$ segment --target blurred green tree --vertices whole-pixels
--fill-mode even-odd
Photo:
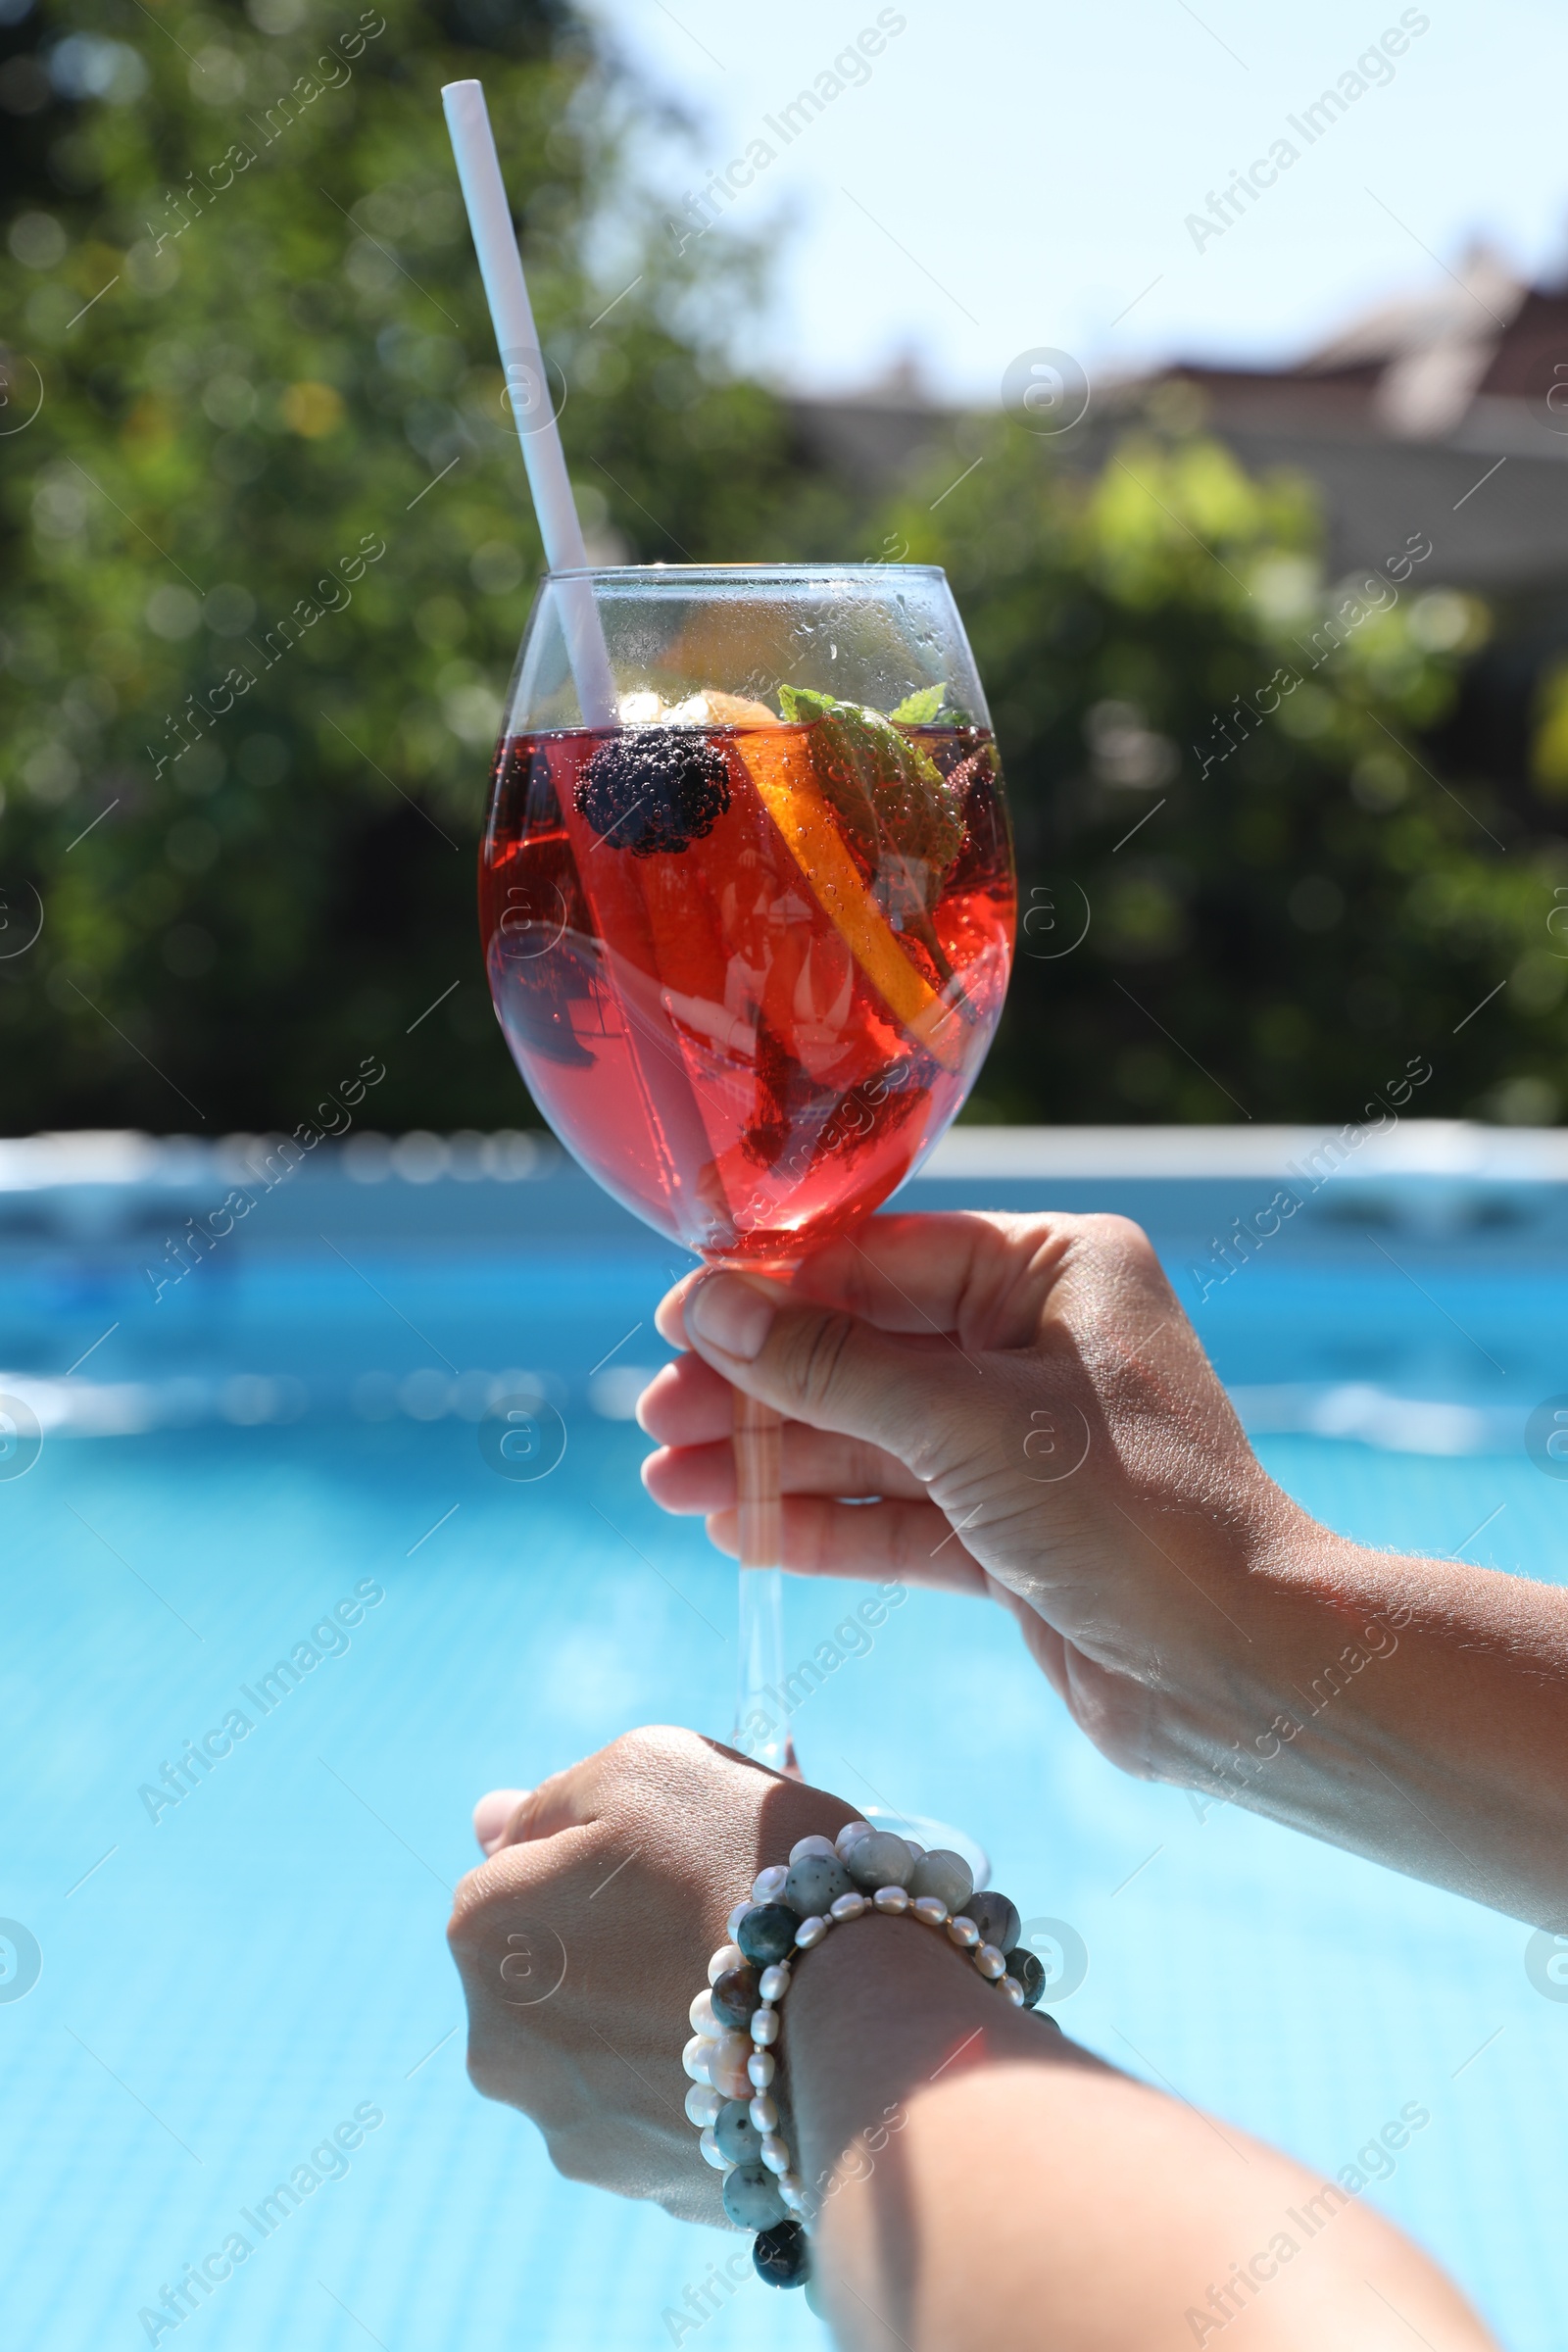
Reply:
[[[1349,1120],[1417,1055],[1433,1065],[1410,1113],[1555,1121],[1568,1095],[1568,850],[1548,796],[1568,772],[1559,701],[1548,708],[1535,793],[1505,791],[1483,775],[1441,776],[1430,739],[1452,708],[1462,663],[1490,626],[1480,603],[1428,585],[1442,555],[1420,533],[1369,573],[1325,580],[1315,499],[1300,480],[1250,480],[1217,443],[1159,430],[1156,416],[1127,434],[1093,474],[1063,466],[1047,442],[1003,419],[963,446],[956,464],[984,460],[956,496],[931,503],[956,470],[937,468],[893,518],[911,558],[945,564],[972,636],[1004,752],[1020,849],[1020,952],[1003,1028],[966,1116],[1088,1120]]]
[[[882,513],[804,460],[781,401],[734,372],[735,326],[760,296],[761,257],[730,235],[672,239],[625,165],[629,120],[647,104],[560,0],[0,0],[0,1046],[6,1126],[291,1127],[366,1054],[385,1059],[378,1124],[493,1125],[531,1115],[489,1012],[474,928],[472,856],[500,702],[541,559],[438,107],[442,80],[482,74],[497,125],[585,523],[606,560],[839,556],[882,544],[948,565],[987,678],[1019,822],[1024,919],[1013,998],[970,1116],[1061,1119],[1348,1118],[1413,1055],[1433,1062],[1420,1110],[1553,1120],[1568,1090],[1568,861],[1557,819],[1568,767],[1568,687],[1543,681],[1530,782],[1447,770],[1434,748],[1488,614],[1424,581],[1443,562],[1396,549],[1367,582],[1324,580],[1316,510],[1301,483],[1249,481],[1217,447],[1151,421],[1087,473],[1007,420],[963,426],[959,462]]]
[[[843,501],[799,463],[782,404],[727,368],[719,348],[756,291],[755,257],[732,238],[683,254],[620,164],[633,91],[559,0],[82,0],[66,13],[0,0],[0,105],[9,119],[0,314],[9,323],[0,421],[0,722],[2,730],[0,1023],[7,1126],[132,1124],[158,1130],[291,1127],[367,1053],[385,1059],[378,1124],[502,1124],[530,1115],[489,1009],[475,933],[473,852],[500,706],[541,558],[440,111],[440,83],[476,73],[485,80],[589,537],[607,559],[806,553],[841,540]]]

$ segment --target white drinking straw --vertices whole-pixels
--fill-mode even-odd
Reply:
[[[441,97],[549,568],[554,573],[587,566],[588,559],[560,436],[481,83],[474,78],[443,86]],[[560,582],[569,661],[584,720],[591,727],[617,723],[617,699],[601,618],[587,580]]]

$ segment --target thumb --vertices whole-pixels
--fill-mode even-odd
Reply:
[[[685,1336],[699,1354],[737,1388],[799,1422],[878,1445],[925,1481],[939,1473],[981,1403],[979,1365],[939,1341],[886,1334],[852,1313],[798,1300],[774,1280],[718,1270],[700,1277],[681,1302]]]
[[[472,1819],[475,1838],[486,1857],[493,1853],[506,1841],[508,1826],[531,1791],[514,1788],[497,1788],[481,1797],[473,1808]]]

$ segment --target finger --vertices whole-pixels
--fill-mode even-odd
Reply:
[[[656,1328],[667,1344],[686,1350],[691,1344],[684,1327],[684,1303],[694,1284],[701,1280],[710,1269],[699,1266],[675,1284],[661,1301],[654,1317]],[[798,1279],[796,1271],[782,1272],[760,1266],[754,1270],[754,1280],[765,1283],[774,1294],[790,1290]]]
[[[681,1314],[681,1306],[685,1292],[693,1276],[686,1276],[673,1286],[661,1300],[654,1317],[655,1327],[660,1336],[670,1346],[683,1348],[687,1346]]]
[[[919,1500],[925,1498],[921,1483],[883,1449],[788,1422],[781,1435],[781,1492],[836,1498],[871,1496]],[[667,1445],[644,1459],[641,1470],[646,1489],[662,1509],[678,1514],[703,1513],[729,1505],[737,1499],[734,1446],[728,1437],[704,1445]]]
[[[472,1818],[475,1837],[481,1849],[487,1856],[497,1850],[503,1842],[508,1824],[530,1792],[522,1789],[500,1788],[490,1791],[475,1803]]]
[[[986,1441],[987,1390],[980,1364],[950,1339],[886,1334],[851,1313],[799,1302],[770,1280],[715,1270],[704,1274],[682,1301],[682,1321],[689,1343],[722,1376],[790,1418],[882,1446],[923,1478],[935,1477],[947,1461],[971,1457]]]
[[[477,1832],[481,1810],[509,1796],[516,1800],[503,1816],[498,1802],[484,1820],[492,1841],[484,1843],[485,1860],[457,1882],[448,1936],[456,1953],[471,1949],[474,1937],[481,1934],[489,1905],[501,1894],[517,1894],[551,1866],[552,1858],[543,1850],[548,1840],[564,1832],[591,1830],[599,1818],[597,1797],[601,1777],[601,1757],[596,1755],[545,1780],[532,1791],[494,1791],[474,1809]]]
[[[899,1333],[971,1333],[982,1347],[1021,1346],[1034,1336],[1068,1220],[957,1211],[942,1215],[908,1214],[873,1217],[804,1260],[792,1285],[798,1297],[848,1310],[884,1331]]]
[[[516,1792],[516,1798],[490,1852],[498,1852],[505,1847],[546,1839],[566,1829],[591,1825],[600,1817],[597,1800],[598,1757],[591,1757],[548,1778],[532,1790]]]
[[[645,1489],[660,1508],[673,1515],[707,1515],[710,1511],[733,1505],[737,1497],[733,1446],[725,1442],[703,1446],[662,1447],[641,1462],[641,1475]]]
[[[688,1353],[661,1370],[639,1400],[638,1423],[667,1450],[705,1452],[716,1463],[732,1453],[735,1392],[732,1385],[697,1355]],[[883,1449],[814,1431],[798,1422],[786,1422],[783,1434],[783,1477],[786,1490],[843,1495],[896,1494],[916,1497],[923,1490],[895,1456]],[[705,1508],[732,1499],[732,1492],[714,1493],[701,1506]],[[658,1494],[664,1507],[676,1507]]]
[[[842,1503],[814,1495],[785,1498],[780,1564],[793,1574],[876,1581],[894,1578],[908,1585],[982,1597],[994,1597],[1000,1590],[963,1545],[962,1539],[934,1505],[908,1502]],[[709,1538],[723,1552],[738,1557],[738,1512],[732,1507],[713,1512],[706,1521]]]
[[[805,1259],[788,1286],[797,1297],[847,1309],[887,1332],[946,1332],[986,1325],[983,1346],[1022,1346],[1032,1333],[1077,1219],[957,1212],[874,1216]],[[699,1268],[676,1285],[662,1302],[655,1319],[662,1334],[672,1346],[690,1347],[684,1308],[706,1271]]]
[[[735,1395],[732,1385],[701,1357],[689,1351],[659,1370],[639,1396],[636,1411],[637,1425],[662,1445],[701,1445],[728,1437],[733,1430]]]

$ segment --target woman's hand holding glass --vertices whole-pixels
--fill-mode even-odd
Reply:
[[[1484,1569],[1371,1550],[1311,1520],[1261,1467],[1146,1236],[1119,1217],[964,1215],[876,1217],[808,1259],[788,1292],[731,1272],[694,1274],[663,1301],[659,1328],[685,1352],[645,1391],[638,1417],[660,1446],[644,1465],[649,1492],[669,1511],[705,1513],[715,1544],[734,1547],[731,1383],[783,1414],[784,1565],[800,1574],[898,1577],[994,1598],[1007,1608],[1080,1727],[1123,1769],[1234,1800],[1539,1924],[1568,1927],[1568,1778],[1541,1774],[1541,1755],[1568,1753],[1568,1594]]]

